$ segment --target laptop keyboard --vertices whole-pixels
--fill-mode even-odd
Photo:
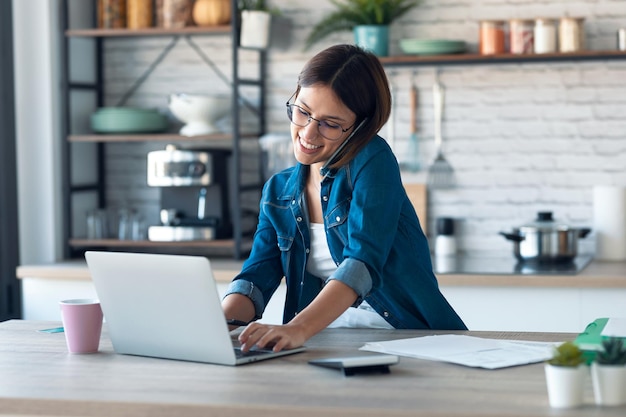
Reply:
[[[243,352],[240,348],[236,347],[238,348],[234,348],[237,359],[238,358],[254,356],[260,356],[269,354],[274,352],[272,350],[264,349],[253,349],[247,352]]]

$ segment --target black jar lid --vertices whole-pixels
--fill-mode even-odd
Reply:
[[[449,217],[441,217],[436,219],[436,229],[437,235],[448,235],[446,236],[454,235],[454,219]]]

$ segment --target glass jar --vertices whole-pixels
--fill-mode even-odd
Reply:
[[[556,52],[557,43],[555,21],[551,19],[540,18],[535,20],[534,35],[534,52],[538,54],[548,53],[552,53]]]
[[[130,29],[137,29],[151,27],[153,24],[153,0],[127,0],[127,27]]]
[[[483,55],[501,54],[505,52],[505,42],[504,21],[480,21],[479,46],[479,53]]]
[[[584,29],[584,18],[579,18],[565,17],[560,19],[559,26],[559,52],[576,52],[584,49],[584,42],[585,38]]]
[[[98,5],[98,27],[107,29],[118,28],[126,28],[126,0],[99,0]]]
[[[513,54],[531,54],[534,50],[534,29],[533,21],[520,19],[514,19],[509,22],[510,43],[510,52]]]
[[[162,7],[163,19],[162,23],[164,28],[181,28],[187,26],[191,23],[193,0],[163,0]]]

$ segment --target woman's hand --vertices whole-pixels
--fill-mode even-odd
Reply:
[[[248,325],[241,333],[238,339],[242,345],[241,348],[243,352],[247,352],[255,345],[260,348],[272,348],[273,351],[277,352],[283,349],[290,349],[302,346],[307,339],[304,329],[300,326],[289,323],[285,325],[274,325],[258,323],[255,322]]]
[[[283,325],[272,325],[253,322],[248,325],[239,336],[239,340],[242,344],[242,351],[247,352],[255,345],[261,348],[271,347],[276,352],[286,348],[288,349],[302,346],[308,339],[322,330],[343,313],[357,298],[355,291],[345,284],[336,280],[330,280],[311,303],[288,323]]]

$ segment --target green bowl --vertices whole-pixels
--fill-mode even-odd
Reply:
[[[166,130],[168,126],[167,119],[164,115],[155,110],[125,107],[110,107],[99,109],[91,115],[91,127],[94,132],[111,134],[116,133],[151,133],[162,132]]]

